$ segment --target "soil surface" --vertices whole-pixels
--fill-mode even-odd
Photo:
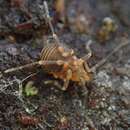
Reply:
[[[0,3],[0,130],[130,130],[130,49],[130,7],[129,9],[130,1],[128,0],[65,0],[47,1],[49,8],[49,14],[51,18],[54,29],[62,45],[68,48],[73,49],[77,57],[84,57],[88,52],[86,46],[91,39],[92,42],[91,47],[92,53],[91,59],[86,60],[90,68],[98,64],[101,60],[106,58],[117,47],[126,42],[128,42],[128,44],[122,47],[107,59],[105,63],[97,68],[92,75],[92,80],[86,83],[85,88],[75,82],[70,81],[69,87],[65,92],[58,88],[62,87],[63,81],[55,78],[51,75],[43,71],[42,66],[33,66],[21,70],[8,73],[5,74],[4,71],[13,67],[17,67],[40,60],[40,53],[43,47],[45,47],[48,43],[53,44],[53,41],[51,32],[46,15],[43,0],[1,0]]]

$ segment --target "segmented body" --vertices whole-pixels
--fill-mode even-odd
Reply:
[[[59,45],[57,44],[51,44],[53,45],[48,45],[45,47],[43,49],[41,53],[41,60],[46,61],[50,61],[48,60],[52,61],[63,60],[63,57],[62,57],[60,52],[58,50]],[[61,71],[62,67],[63,66],[59,66],[56,64],[52,65],[48,65],[44,66],[44,70],[48,72],[57,72]]]

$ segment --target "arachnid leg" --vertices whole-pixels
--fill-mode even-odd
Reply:
[[[92,40],[89,40],[87,44],[86,45],[86,49],[88,52],[88,54],[81,58],[84,60],[86,60],[90,59],[91,55],[92,57],[92,50],[90,48],[91,43],[92,45]]]
[[[61,90],[62,89],[62,85],[56,80],[47,80],[43,82],[45,83],[43,84],[49,85],[47,84],[52,84],[57,87],[57,88]]]
[[[63,86],[56,80],[49,80],[43,82],[46,84],[53,84],[59,89],[63,91],[67,90],[69,83],[70,80],[72,76],[72,72],[73,71],[69,70],[68,69],[66,79],[65,78]]]
[[[80,85],[82,86],[81,93],[82,102],[85,107],[86,107],[88,99],[88,90],[86,86],[86,82],[81,78],[80,79]]]
[[[66,80],[65,78],[64,83],[62,89],[64,91],[68,88],[69,82],[72,76],[72,71],[70,69],[67,71]]]
[[[80,84],[78,85],[82,86],[82,94],[83,96],[87,95],[88,92],[86,86],[86,81],[84,81],[81,77],[80,79]]]
[[[28,79],[38,74],[38,72],[34,73],[33,73],[29,75],[23,79],[22,79],[21,83],[22,83]]]
[[[55,33],[51,20],[49,13],[48,5],[46,1],[43,2],[44,5],[46,17],[46,19],[48,23],[51,30],[52,35],[55,40],[56,40],[57,44],[61,45],[60,44],[60,43],[59,39]]]
[[[35,62],[21,66],[8,69],[0,73],[5,74],[13,72],[27,68],[38,65],[40,66],[43,65],[41,66],[50,65],[54,65],[55,64],[60,65],[64,64],[64,61],[59,60],[57,61],[45,61],[42,60]]]
[[[122,38],[121,42],[118,46],[114,48],[110,54],[109,54],[95,65],[91,68],[92,73],[93,72],[96,72],[96,70],[105,64],[112,55],[124,47],[130,43],[130,41],[125,38]]]

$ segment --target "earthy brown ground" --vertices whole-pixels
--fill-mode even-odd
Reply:
[[[4,75],[0,77],[0,130],[129,130],[130,128],[130,49],[130,41],[129,44],[123,48],[122,48],[107,60],[105,64],[99,68],[93,76],[93,80],[86,85],[87,89],[87,97],[83,96],[83,90],[75,83],[71,82],[67,91],[62,91],[57,88],[54,83],[50,84],[45,84],[45,81],[55,81],[55,78],[47,74],[39,67],[34,67]],[[102,59],[112,52],[113,49],[123,43],[121,38],[124,38],[129,41],[130,27],[130,7],[129,9],[130,1],[128,0],[79,0],[63,0],[55,2],[51,0],[48,0],[49,8],[55,30],[61,42],[66,46],[75,50],[75,53],[80,57],[84,56],[87,52],[85,45],[89,39],[93,41],[91,46],[93,55],[88,62],[91,67],[96,64]],[[36,61],[39,59],[40,52],[45,45],[47,38],[51,35],[50,30],[46,22],[45,13],[43,7],[43,0],[1,0],[0,3],[0,71],[3,71],[9,68],[15,67]],[[107,34],[108,38],[98,34],[102,27],[102,22],[105,17],[110,17],[114,22],[115,26],[118,26],[116,30]],[[25,91],[25,86],[31,81],[33,81],[34,85],[38,90],[38,94],[34,96],[26,96]],[[22,82],[27,76],[37,71],[37,74]],[[58,80],[59,83],[63,81]],[[83,103],[85,100],[86,104]]]

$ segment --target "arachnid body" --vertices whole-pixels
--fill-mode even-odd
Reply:
[[[60,45],[56,43],[55,44],[51,44],[43,48],[42,52],[41,53],[41,60],[44,61],[57,61],[53,64],[47,64],[43,66],[43,69],[54,76],[55,78],[59,78],[63,80],[64,81],[64,85],[62,89],[65,90],[68,86],[69,81],[71,80],[76,82],[80,82],[83,86],[84,85],[86,81],[87,82],[91,80],[91,73],[89,68],[85,60],[81,58],[77,58],[75,55],[73,50],[63,47]]]

